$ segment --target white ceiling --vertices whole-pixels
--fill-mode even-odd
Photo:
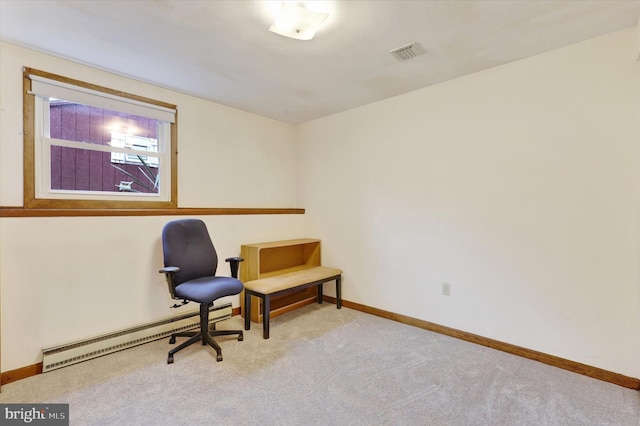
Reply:
[[[82,1],[38,0],[0,0],[0,39],[207,99],[285,122],[296,124],[369,103],[625,28],[637,25],[640,14],[640,0],[615,1],[583,0],[365,1],[325,1],[331,14],[312,41],[291,40],[268,31],[274,2],[226,0],[86,0]],[[423,46],[424,54],[404,62],[397,61],[388,51],[414,41]]]

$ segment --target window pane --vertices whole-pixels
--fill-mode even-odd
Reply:
[[[148,138],[120,133],[112,132],[112,138],[109,144],[114,147],[143,151],[158,152],[158,144],[156,139]],[[111,154],[111,163],[130,164],[135,164],[150,167],[158,167],[159,159],[153,156],[144,156],[137,152],[127,153],[115,152]]]
[[[156,178],[160,174],[158,165],[145,167],[146,159],[156,157],[142,157],[138,164],[120,163],[112,163],[112,153],[57,146],[51,146],[51,190],[84,191],[160,193]]]
[[[158,193],[159,189],[156,178],[158,174],[158,157],[138,155],[137,151],[148,151],[157,152],[158,120],[55,99],[49,99],[50,138],[109,146],[133,150],[131,153],[104,152],[57,146],[51,146],[51,190]]]
[[[51,138],[105,145],[109,145],[112,139],[112,133],[117,133],[153,139],[157,139],[158,120],[80,104],[50,98],[49,105],[50,121],[49,125]]]

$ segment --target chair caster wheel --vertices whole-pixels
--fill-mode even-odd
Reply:
[[[217,362],[219,362],[223,360],[223,358],[222,354],[217,354]]]
[[[176,341],[176,337],[173,335],[172,335],[169,341],[170,344],[175,344]]]
[[[238,339],[236,340],[240,341],[243,341],[243,334],[239,334]]]
[[[174,361],[173,355],[169,355],[167,360],[167,364],[172,364]]]

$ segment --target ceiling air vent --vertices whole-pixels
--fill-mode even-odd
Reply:
[[[397,48],[389,51],[397,60],[401,61],[405,61],[415,57],[425,52],[417,42],[413,42],[406,45]]]

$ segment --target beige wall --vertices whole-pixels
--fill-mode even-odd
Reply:
[[[636,29],[629,29],[301,125],[299,129],[299,204],[307,209],[307,235],[324,239],[325,261],[345,269],[344,299],[429,321],[635,377],[640,377],[640,95],[640,65],[636,60]],[[451,283],[451,296],[441,295],[442,282]]]
[[[190,305],[179,310],[169,309],[170,301],[163,276],[156,272],[162,266],[160,236],[162,225],[173,217],[109,217],[101,218],[0,218],[0,278],[1,371],[8,371],[40,362],[43,347],[117,330],[198,307]],[[0,47],[0,206],[22,206],[22,67],[27,66],[176,104],[179,112],[179,207],[295,207],[295,128],[289,125],[24,49],[2,43]],[[219,269],[227,275],[228,267],[223,258],[239,254],[241,244],[303,236],[304,217],[300,215],[259,215],[255,216],[213,216],[204,218],[221,258]],[[238,296],[227,299],[237,307]]]

